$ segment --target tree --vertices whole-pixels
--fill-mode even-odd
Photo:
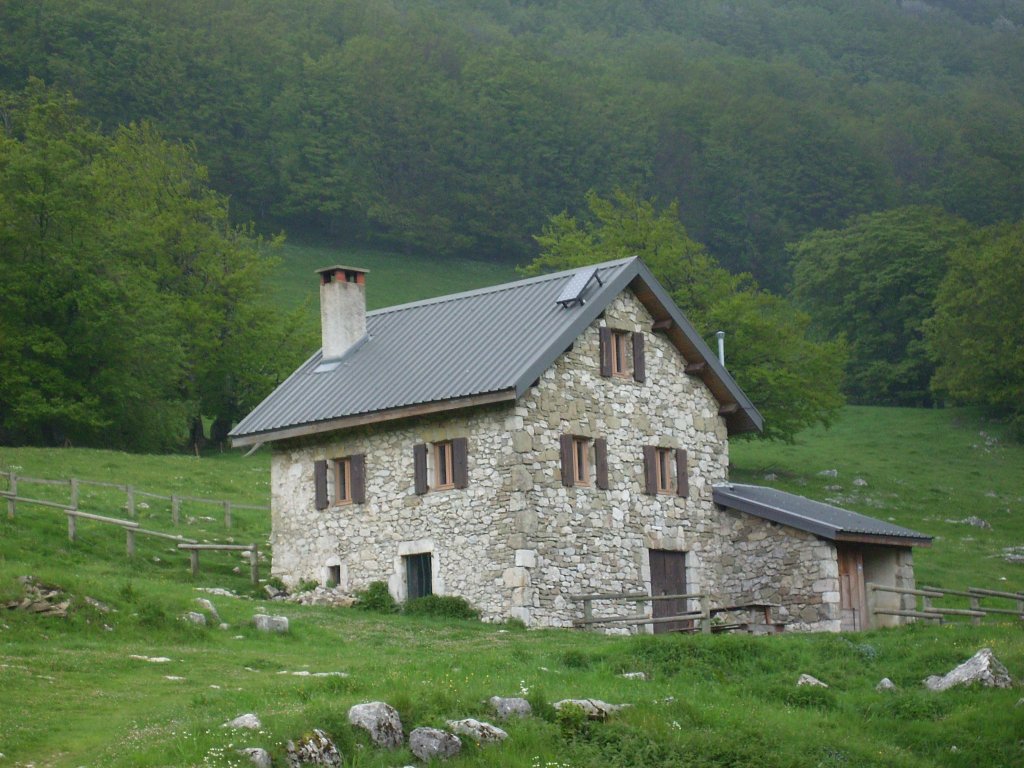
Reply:
[[[927,344],[938,363],[932,385],[938,395],[959,401],[986,405],[1008,415],[1019,437],[1024,438],[1024,291],[1024,220],[1014,225],[1003,225],[985,231],[951,253],[949,270],[935,297],[935,315],[925,324]]]
[[[923,323],[931,314],[936,292],[946,272],[948,254],[971,229],[959,218],[932,207],[909,207],[852,218],[841,230],[816,230],[792,246],[794,273],[793,298],[813,317],[812,330],[823,338],[845,338],[850,343],[844,390],[854,402],[908,406],[931,404],[930,382],[935,368],[923,342]]]
[[[151,125],[123,126],[111,137],[77,114],[74,99],[33,80],[23,93],[0,94],[4,131],[0,136],[0,266],[4,275],[0,325],[0,441],[52,443],[72,442],[146,450],[165,449],[184,444],[189,424],[204,416],[234,419],[258,401],[274,382],[264,381],[268,374],[279,381],[297,361],[285,339],[296,328],[259,312],[272,259],[266,247],[247,230],[229,225],[226,199],[212,192],[190,146],[164,140]]]
[[[640,256],[705,339],[721,328],[731,335],[729,369],[764,417],[766,438],[791,441],[800,430],[814,424],[828,425],[844,400],[838,389],[845,352],[842,342],[814,342],[808,336],[809,318],[783,299],[761,290],[749,275],[734,276],[722,269],[700,244],[692,240],[680,222],[676,203],[658,211],[654,203],[619,190],[609,199],[590,192],[586,198],[590,216],[582,222],[564,213],[552,217],[537,239],[542,254],[523,271],[532,274],[636,255]]]

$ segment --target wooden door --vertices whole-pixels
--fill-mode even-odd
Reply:
[[[651,576],[651,596],[662,595],[686,594],[687,588],[685,560],[686,556],[684,552],[651,549],[649,553]],[[683,599],[653,601],[653,618],[672,616],[687,612],[687,601]],[[654,634],[691,629],[693,625],[691,619],[671,622],[655,623],[653,627]]]
[[[837,546],[840,594],[841,631],[856,631],[867,628],[869,623],[866,614],[866,594],[863,565],[863,552],[859,547]]]

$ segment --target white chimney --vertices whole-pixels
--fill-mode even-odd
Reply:
[[[715,333],[718,341],[718,355],[721,365],[725,368],[725,331],[720,330]]]
[[[340,357],[366,335],[365,277],[369,270],[338,265],[316,270],[320,277],[320,295],[322,342],[322,358],[326,360]]]

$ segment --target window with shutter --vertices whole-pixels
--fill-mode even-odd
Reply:
[[[561,477],[563,485],[569,487],[594,485],[599,488],[606,489],[608,485],[607,468],[607,445],[604,439],[595,440],[586,436],[561,435],[560,441]]]
[[[641,383],[645,381],[645,340],[642,332],[634,332],[632,335],[632,348],[633,376],[634,380]]]
[[[315,506],[317,510],[325,509],[329,505],[327,483],[327,460],[319,460],[314,463]]]
[[[422,495],[428,492],[427,473],[427,448],[426,444],[416,444],[413,449],[414,459],[414,487],[416,495]]]
[[[433,479],[432,487],[436,490],[453,488],[455,486],[454,479],[454,463],[453,446],[451,441],[442,441],[433,444],[434,454]]]
[[[689,493],[689,484],[688,480],[689,476],[687,460],[687,451],[682,449],[676,449],[677,488],[677,494],[681,497],[688,497]]]
[[[603,438],[596,438],[593,442],[594,451],[595,483],[596,487],[602,490],[607,490],[609,486],[608,464],[607,457],[607,440]]]
[[[365,454],[357,454],[351,456],[343,457],[332,460],[333,470],[332,476],[333,482],[333,490],[332,497],[334,505],[341,505],[365,502]]]
[[[651,495],[674,493],[681,497],[688,497],[688,483],[687,454],[686,450],[654,446],[643,446],[644,475],[644,492]]]
[[[607,377],[632,378],[639,382],[645,381],[644,337],[641,332],[632,332],[603,327],[599,329],[600,347],[600,359],[601,375]]]

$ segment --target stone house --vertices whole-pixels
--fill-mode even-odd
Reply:
[[[488,620],[520,619],[530,626],[569,626],[583,615],[578,596],[589,593],[707,594],[715,608],[752,602],[773,604],[776,619],[800,629],[857,628],[871,624],[865,581],[913,587],[911,547],[931,540],[913,531],[775,490],[728,484],[728,435],[761,430],[762,417],[644,264],[634,257],[366,313],[366,270],[338,266],[320,270],[323,346],[231,432],[235,446],[272,444],[272,573],[292,585],[309,578],[351,592],[383,579],[398,601],[431,593],[463,596]],[[661,600],[646,609],[655,617],[673,616],[687,606]],[[900,609],[900,600],[876,607]]]

